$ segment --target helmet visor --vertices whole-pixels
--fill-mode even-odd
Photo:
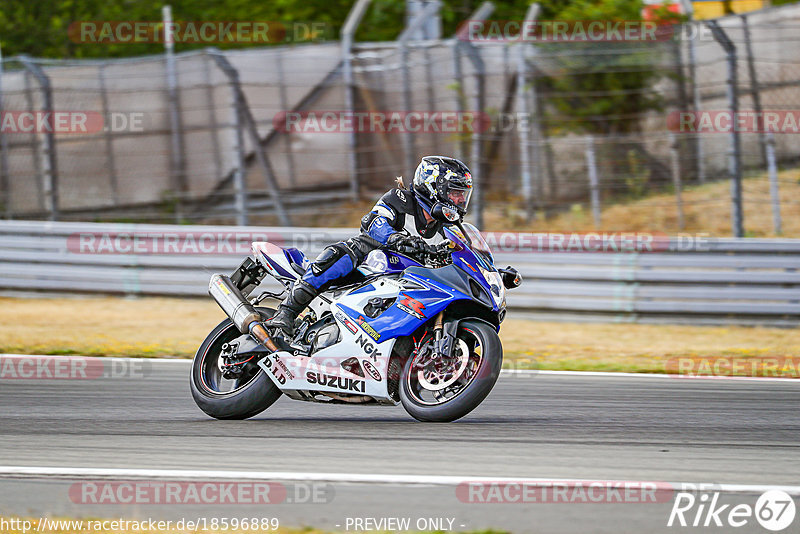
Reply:
[[[459,210],[465,213],[470,200],[472,192],[472,188],[468,188],[451,185],[448,189],[446,196],[448,201]]]

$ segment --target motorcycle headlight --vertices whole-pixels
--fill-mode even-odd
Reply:
[[[506,300],[506,290],[501,274],[495,271],[487,271],[481,267],[481,272],[491,289],[491,296],[497,306],[501,308],[505,306]]]

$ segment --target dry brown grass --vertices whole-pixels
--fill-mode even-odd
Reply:
[[[21,299],[0,297],[0,350],[7,352],[39,354],[75,354],[121,356],[191,356],[208,333],[225,315],[211,299],[144,298],[133,299],[107,297],[96,298]]]
[[[666,193],[649,196],[645,198],[611,204],[601,212],[602,227],[594,227],[591,212],[584,206],[575,203],[570,210],[546,219],[540,214],[528,223],[516,201],[488,199],[483,231],[579,232],[596,231],[664,232],[676,233],[681,231],[723,237],[731,235],[730,212],[730,185],[727,180],[701,186],[686,187],[683,192],[685,228],[680,231],[674,193]],[[746,234],[753,237],[774,237],[768,178],[762,175],[745,179],[743,183],[745,226]],[[800,237],[800,168],[779,172],[783,229],[782,237]],[[336,213],[309,214],[308,225],[358,228],[360,217],[370,209],[374,201],[344,204]]]
[[[668,232],[673,233],[679,232],[677,208],[674,193],[665,193],[633,201],[611,205],[601,212],[601,228],[594,227],[591,212],[577,205],[571,210],[549,219],[525,223],[495,210],[489,210],[487,217],[487,229],[497,230],[506,229],[563,232],[581,232],[597,230],[614,231]],[[684,189],[682,196],[684,207],[685,227],[682,231],[722,237],[731,235],[730,182],[724,181],[700,186],[694,186]],[[774,237],[768,179],[764,175],[743,180],[743,206],[746,235],[753,237]],[[800,168],[779,172],[779,181],[784,237],[800,237]]]
[[[687,326],[682,325],[600,324],[553,323],[508,319],[504,325],[501,334],[506,352],[517,365],[542,369],[597,370],[664,373],[676,371],[680,359],[701,359],[712,362],[720,357],[728,361],[754,359],[759,360],[791,358],[800,361],[800,330],[768,328]]]
[[[0,298],[0,351],[33,354],[83,354],[95,356],[191,357],[208,332],[225,316],[212,300],[157,298],[125,299],[107,298],[22,299]],[[510,318],[504,324],[501,332],[507,367],[574,370],[602,370],[640,372],[662,372],[674,370],[676,358],[800,358],[800,329],[784,329],[735,327],[662,326],[629,324],[553,323]]]

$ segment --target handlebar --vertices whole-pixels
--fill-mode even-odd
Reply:
[[[413,246],[398,246],[396,249],[397,252],[410,256],[424,264],[431,264],[435,266],[444,266],[451,262],[451,254],[455,244],[451,240],[446,240],[435,246],[433,251],[427,250],[421,250]]]

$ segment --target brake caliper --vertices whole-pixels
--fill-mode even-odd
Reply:
[[[238,342],[232,342],[223,344],[218,361],[219,368],[222,373],[223,378],[233,380],[240,378],[244,371],[245,364],[249,361],[253,359],[253,355],[245,355],[241,356],[237,355]]]

